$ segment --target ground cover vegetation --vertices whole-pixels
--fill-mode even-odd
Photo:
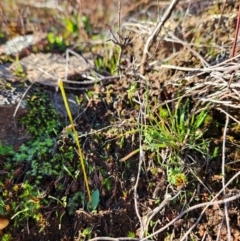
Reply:
[[[0,216],[1,240],[155,240],[240,240],[239,207],[239,157],[240,153],[239,130],[239,51],[237,43],[240,1],[110,1],[61,1],[53,6],[11,0],[0,3],[1,23],[5,28],[0,30],[0,53],[1,65],[6,66],[14,62],[14,80],[5,79],[0,87],[4,89],[28,87],[21,101],[21,107],[15,105],[13,110],[22,109],[19,115],[14,114],[16,128],[25,134],[23,139],[18,132],[10,133],[9,122],[0,112],[1,129],[0,138]],[[40,53],[64,55],[67,49],[69,54],[93,63],[94,68],[84,69],[84,73],[71,75],[71,82],[58,80],[52,85],[33,79],[28,69],[44,69],[34,62],[33,67],[22,62],[27,55]],[[40,31],[46,35],[33,44],[20,48],[15,52],[16,44],[7,52],[8,42],[18,36],[38,35]],[[5,129],[12,138],[8,140],[3,134]]]

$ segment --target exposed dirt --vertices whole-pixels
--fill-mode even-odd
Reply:
[[[1,114],[0,123],[1,128],[0,141],[5,145],[11,144],[12,145],[16,148],[22,143],[28,139],[26,132],[25,133],[23,126],[22,128],[17,124],[16,119],[14,121],[14,113],[16,109],[16,105],[10,105],[8,106],[0,106],[0,110]],[[25,110],[20,107],[19,112],[18,110],[18,115],[21,115],[27,111]]]
[[[16,224],[13,219],[4,231],[5,234],[11,234],[14,240],[63,240],[89,240],[95,237],[130,237],[134,234],[136,241],[142,235],[140,222],[136,212],[136,205],[145,225],[153,210],[162,202],[167,191],[173,196],[181,189],[181,194],[174,200],[164,205],[150,223],[146,236],[165,226],[189,206],[209,201],[222,187],[221,178],[223,128],[225,123],[225,117],[217,107],[212,107],[211,114],[213,120],[205,134],[206,139],[210,137],[209,152],[213,151],[215,147],[219,147],[218,155],[211,160],[206,160],[204,156],[196,152],[190,154],[195,158],[190,160],[188,151],[183,151],[181,159],[186,160],[184,170],[188,175],[188,182],[174,186],[169,184],[166,171],[159,163],[158,154],[163,158],[164,152],[160,147],[158,153],[144,150],[144,163],[137,188],[138,194],[136,203],[134,203],[134,187],[138,173],[139,152],[135,152],[139,147],[139,112],[142,111],[138,102],[143,101],[147,90],[149,103],[152,114],[157,116],[159,105],[175,98],[182,94],[190,95],[192,107],[197,103],[197,99],[201,94],[214,93],[217,89],[197,89],[188,94],[187,90],[211,77],[209,72],[199,75],[195,72],[170,68],[165,65],[192,68],[201,68],[220,63],[229,58],[235,30],[239,1],[227,1],[226,5],[222,2],[203,5],[209,1],[198,1],[189,9],[191,16],[184,15],[187,9],[181,0],[167,25],[149,51],[155,55],[146,62],[144,78],[139,75],[139,66],[150,25],[145,30],[143,24],[135,27],[133,19],[141,20],[154,18],[156,12],[150,1],[125,1],[129,4],[122,3],[123,20],[121,24],[126,24],[121,34],[132,43],[123,46],[120,66],[122,78],[115,77],[107,84],[100,83],[86,87],[86,90],[67,90],[67,93],[75,94],[81,101],[75,119],[76,127],[79,134],[85,159],[87,163],[88,179],[91,190],[99,189],[100,193],[100,201],[96,212],[88,212],[86,206],[87,194],[82,171],[75,179],[66,172],[58,179],[54,176],[44,176],[38,185],[41,196],[32,200],[40,204],[41,221],[37,222],[30,217],[25,223]],[[205,211],[201,220],[189,235],[187,240],[219,240],[227,240],[227,229],[223,205],[215,204]],[[4,201],[10,208],[5,216],[9,219],[16,213],[12,213],[12,202],[20,200],[21,190],[14,191],[16,186],[21,186],[27,176],[28,161],[16,163],[11,178],[4,171],[8,157],[2,156],[0,161],[1,179],[1,192],[8,192],[10,197]],[[108,0],[89,5],[84,0],[81,11],[89,15],[93,26],[92,32],[107,31],[108,25],[114,24],[118,14],[118,2]],[[22,143],[27,143],[29,137],[20,125],[15,126],[12,116],[16,106],[0,106],[0,141],[5,144],[11,144],[17,152]],[[204,206],[185,214],[167,229],[154,236],[153,240],[180,240],[189,229],[197,220]],[[226,166],[228,171],[225,178],[228,180],[239,171],[239,133],[238,126],[229,126],[226,150]],[[240,240],[240,223],[239,198],[230,203],[228,208],[232,240]],[[56,155],[63,150],[67,152],[69,147],[75,145],[64,128],[56,138],[59,142],[52,153]],[[50,24],[61,27],[48,11],[43,19],[35,25],[43,31],[47,30]],[[78,193],[84,194],[83,201],[80,197],[74,212],[60,202],[64,196],[71,201]],[[104,44],[95,46],[89,39],[89,33],[84,32],[84,40],[89,49],[100,54],[104,53]],[[235,180],[227,189],[225,198],[240,194],[239,183]],[[41,92],[46,91],[53,100],[55,89],[42,84],[32,87]],[[73,158],[70,164],[76,170],[80,169],[78,156],[73,150]],[[238,120],[240,115],[236,109],[230,109],[229,113]],[[26,181],[35,186],[38,178],[32,176]],[[3,12],[4,24],[9,25],[10,17]],[[17,32],[23,34],[34,31],[25,29]],[[159,6],[165,9],[166,2],[161,2]],[[26,109],[20,109],[19,115],[25,114]],[[27,50],[23,56],[31,53],[31,49]],[[43,158],[39,168],[47,161]],[[184,80],[193,75],[191,81]],[[217,200],[223,200],[222,193]],[[134,86],[134,92],[128,91]],[[237,84],[237,77],[232,81]],[[225,10],[221,16],[223,5]],[[53,52],[61,52],[58,48]],[[221,100],[228,100],[226,96]],[[149,117],[149,124],[153,120]],[[123,159],[131,154],[130,158]],[[67,123],[66,118],[62,120]],[[194,170],[195,175],[190,172]]]

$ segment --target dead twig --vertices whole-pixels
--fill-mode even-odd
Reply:
[[[154,40],[157,36],[161,30],[163,26],[169,18],[171,15],[171,14],[179,0],[172,0],[172,1],[168,8],[161,19],[161,20],[157,22],[157,24],[154,29],[152,33],[148,38],[144,47],[142,60],[141,61],[140,70],[140,74],[142,74],[143,75],[145,71],[145,64],[147,60],[147,56],[149,53],[150,55],[149,50]]]
[[[140,241],[140,239],[136,238],[132,238],[124,237],[118,238],[102,237],[97,237],[95,238],[87,240],[90,241],[103,241],[101,240],[110,241]]]
[[[226,197],[226,189],[224,188],[225,186],[225,172],[226,174],[225,168],[226,164],[225,159],[226,145],[226,141],[227,131],[229,123],[229,115],[226,115],[225,127],[224,128],[223,136],[222,153],[222,179],[223,193],[225,199]],[[230,221],[228,214],[228,203],[224,203],[224,214],[225,214],[224,218],[226,223],[227,229],[227,240],[230,241],[231,239],[231,235],[230,226],[229,219]]]
[[[200,221],[207,208],[210,206],[222,204],[230,202],[240,198],[240,194],[227,198],[223,200],[215,201],[218,196],[224,191],[222,190],[227,188],[226,187],[232,183],[234,179],[235,179],[240,175],[240,171],[236,173],[226,184],[215,196],[210,202],[206,202],[195,205],[191,207],[190,207],[181,213],[179,215],[166,225],[160,229],[153,233],[142,239],[140,240],[142,241],[146,241],[146,240],[151,238],[167,229],[168,227],[172,225],[178,220],[182,217],[189,212],[198,208],[204,207],[204,208],[200,214],[198,219],[195,223],[188,231],[187,233],[189,233]]]
[[[136,179],[136,182],[134,186],[134,202],[136,214],[140,223],[140,230],[144,230],[145,226],[144,227],[144,223],[140,215],[138,207],[138,196],[137,192],[138,188],[142,166],[144,162],[144,158],[145,152],[144,152],[142,143],[143,141],[143,127],[145,122],[144,119],[144,113],[146,113],[146,107],[143,102],[142,104],[139,97],[139,99],[140,110],[138,118],[139,128],[139,149],[140,151],[139,156],[138,171]],[[142,233],[140,233],[140,238],[143,238]]]

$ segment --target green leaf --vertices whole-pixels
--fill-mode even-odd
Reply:
[[[55,38],[53,34],[54,33],[48,33],[47,35],[47,39],[50,44],[53,44],[55,42]]]
[[[206,112],[208,111],[202,111],[197,118],[195,126],[197,127],[195,128],[199,128],[201,126],[205,119],[208,113]]]
[[[71,33],[76,33],[78,30],[78,25],[69,19],[66,19],[65,22],[65,26],[68,32],[69,31]]]
[[[219,147],[215,147],[212,155],[212,158],[214,158],[218,156]]]
[[[87,209],[88,211],[92,211],[96,210],[97,207],[99,202],[100,196],[99,190],[97,189],[92,193],[91,198],[92,196],[92,203],[88,202],[87,205]]]
[[[169,115],[169,111],[161,107],[159,109],[160,117],[164,119],[166,119]]]

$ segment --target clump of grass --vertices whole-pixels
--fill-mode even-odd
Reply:
[[[186,175],[184,172],[185,166],[182,164],[191,160],[192,156],[197,155],[203,156],[206,158],[210,158],[209,147],[210,139],[205,138],[204,134],[207,130],[206,122],[208,121],[210,106],[208,105],[199,110],[197,105],[193,107],[190,98],[180,98],[174,106],[170,106],[167,104],[164,106],[160,106],[154,113],[149,108],[147,112],[149,117],[147,126],[146,124],[143,131],[144,141],[144,148],[149,151],[157,153],[159,164],[168,170],[168,181],[172,184],[178,186],[187,184],[188,180]],[[166,149],[170,152],[166,160],[161,160],[159,153],[161,149]]]
[[[159,107],[158,112],[152,113],[151,114],[151,110],[148,111],[150,116],[149,123],[145,128],[144,132],[146,148],[153,150],[159,148],[170,148],[178,157],[186,150],[195,150],[203,154],[206,154],[208,149],[208,142],[203,138],[203,134],[207,130],[203,128],[204,122],[208,115],[208,105],[200,111],[194,111],[197,109],[192,109],[190,99],[180,99],[172,110],[168,104],[164,107]]]

